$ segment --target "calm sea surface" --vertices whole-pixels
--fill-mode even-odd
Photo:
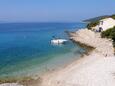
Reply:
[[[87,25],[84,23],[7,23],[5,24],[0,24],[0,77],[11,77],[35,74],[39,72],[39,73],[54,69],[70,62],[78,58],[85,50],[77,45],[78,44],[75,44],[70,41],[64,45],[51,45],[50,43],[51,38],[52,40],[52,36],[55,36],[63,38],[68,39],[68,37],[66,33],[64,31],[68,30],[69,31],[74,31],[80,29],[78,28],[83,28]]]

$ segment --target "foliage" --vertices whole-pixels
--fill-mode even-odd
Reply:
[[[110,17],[114,19],[115,19],[115,14],[108,16],[102,16],[94,18],[87,20],[85,20],[90,22],[87,26],[88,29],[92,29],[92,27],[94,27],[100,23],[98,22],[102,19]],[[104,37],[108,38],[111,38],[113,41],[113,45],[115,48],[115,25],[114,27],[102,32],[101,35],[101,37],[106,38]],[[93,21],[93,22],[92,23],[92,21]]]
[[[112,28],[111,28],[107,30],[102,32],[101,35],[102,38],[108,37],[106,38],[112,38],[110,37],[112,30]]]
[[[111,18],[115,19],[115,14],[109,17],[111,17]]]
[[[112,28],[111,28],[107,30],[102,32],[101,35],[103,38],[105,38],[103,37],[112,38],[115,42],[115,27],[114,27]]]
[[[111,31],[110,37],[115,41],[115,26]]]
[[[115,27],[114,27],[112,28],[111,28],[107,30],[102,32],[101,35],[103,38],[108,37],[106,38],[111,38],[113,41],[113,45],[115,48]]]
[[[87,25],[87,28],[90,29],[93,27],[94,27],[99,24],[99,21],[95,21],[97,22],[92,22]]]
[[[111,17],[111,18],[115,19],[115,14],[111,15],[109,15],[101,16],[89,19],[83,21],[88,22],[90,22],[87,26],[88,29],[91,29],[91,27],[94,27],[100,23],[98,22],[102,19]]]

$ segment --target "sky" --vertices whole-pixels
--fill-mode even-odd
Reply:
[[[0,21],[5,22],[75,22],[82,21],[82,20],[98,16],[102,15],[106,15],[113,14],[115,13],[115,0],[0,0]]]

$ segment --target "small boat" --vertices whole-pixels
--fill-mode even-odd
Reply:
[[[63,44],[67,42],[69,40],[58,38],[53,38],[51,41],[52,44]]]

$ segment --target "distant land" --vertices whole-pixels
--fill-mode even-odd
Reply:
[[[85,22],[95,22],[101,20],[101,19],[111,17],[115,19],[115,14],[111,15],[108,15],[100,16],[88,19],[82,21]]]

